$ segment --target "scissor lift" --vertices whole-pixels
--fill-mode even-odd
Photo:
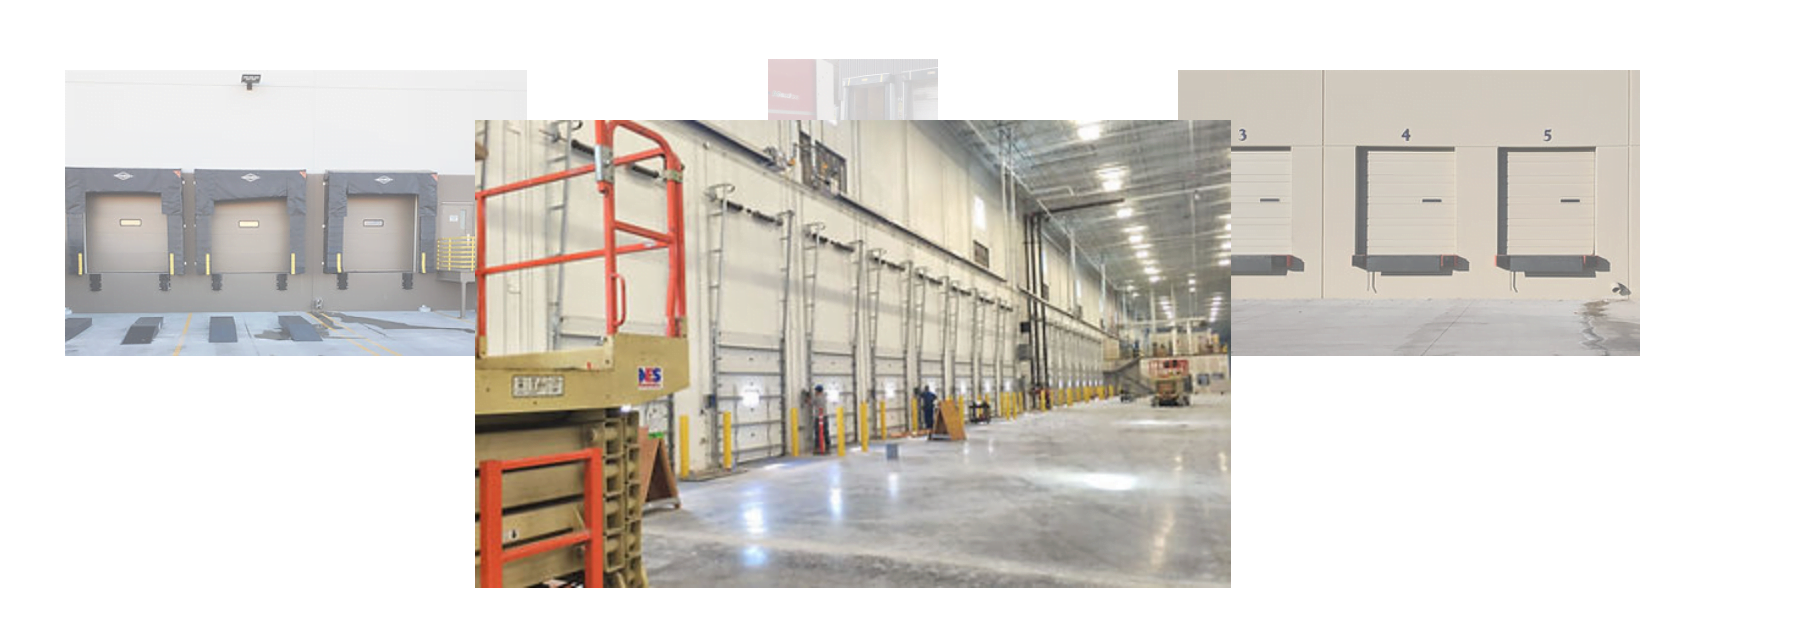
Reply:
[[[646,586],[640,554],[640,459],[637,414],[621,412],[623,405],[641,405],[685,388],[688,384],[682,187],[683,165],[665,139],[635,121],[594,121],[596,162],[476,192],[477,358],[475,368],[477,480],[477,584],[482,587],[533,586],[555,579],[579,581],[587,587]],[[605,262],[607,334],[595,347],[495,356],[487,355],[487,278],[497,274],[594,259]],[[486,205],[489,198],[592,174],[603,201],[604,248],[497,265],[486,263]],[[664,336],[619,333],[626,316],[627,281],[616,270],[620,254],[665,250],[667,270]],[[661,232],[615,219],[615,167],[662,159],[666,198],[666,229]],[[626,130],[654,143],[656,148],[618,156],[614,155],[616,129]],[[618,244],[617,231],[640,237],[642,243]]]

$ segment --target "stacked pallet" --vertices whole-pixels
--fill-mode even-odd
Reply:
[[[512,561],[505,566],[503,584],[509,587],[538,586],[552,581],[579,582],[592,587],[646,586],[641,551],[642,479],[638,414],[607,410],[479,417],[476,430],[476,464],[486,460],[507,460],[572,452],[592,447],[603,451],[604,523],[583,523],[584,463],[579,462],[507,472],[502,477],[503,548],[511,548],[596,526],[603,527],[606,538],[605,574],[599,584],[582,575],[587,545],[568,547]],[[481,567],[479,503],[477,568]]]

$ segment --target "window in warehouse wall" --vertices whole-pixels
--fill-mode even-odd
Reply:
[[[974,195],[973,214],[974,225],[976,229],[981,231],[985,230],[987,225],[985,211],[985,206],[982,198]]]
[[[982,267],[988,269],[990,268],[988,248],[978,241],[973,241],[973,260]]]

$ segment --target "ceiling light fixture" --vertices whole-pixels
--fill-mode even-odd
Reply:
[[[1133,212],[1132,208],[1125,207],[1119,208],[1116,212],[1116,216],[1119,218],[1126,218],[1131,216]]]
[[[1113,192],[1121,189],[1122,183],[1120,179],[1108,179],[1102,182],[1102,189],[1107,192]]]
[[[1141,243],[1144,239],[1142,235],[1137,234],[1133,234],[1129,236],[1128,241],[1131,243]]]
[[[1149,252],[1145,250],[1139,250],[1134,253],[1137,258],[1145,258],[1149,256]]]
[[[1101,132],[1101,126],[1094,124],[1088,125],[1080,126],[1077,131],[1079,138],[1086,141],[1093,141],[1099,139]]]

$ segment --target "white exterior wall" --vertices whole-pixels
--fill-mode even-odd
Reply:
[[[1184,71],[1179,73],[1181,118],[1231,119],[1234,149],[1290,149],[1293,169],[1290,246],[1303,267],[1281,275],[1239,275],[1231,280],[1236,298],[1510,298],[1589,299],[1607,296],[1618,282],[1639,293],[1637,247],[1638,73],[1633,71],[1535,72]],[[1363,150],[1454,149],[1454,253],[1464,260],[1446,275],[1379,275],[1371,288],[1366,271],[1353,265],[1357,228],[1357,163]],[[1515,276],[1493,264],[1501,250],[1501,150],[1585,149],[1596,150],[1593,254],[1605,260],[1605,267],[1585,277]]]
[[[65,166],[207,168],[304,168],[309,171],[408,170],[463,175],[471,173],[471,145],[458,136],[478,114],[525,115],[527,80],[525,71],[263,71],[261,82],[247,92],[237,71],[68,71],[65,84]]]

